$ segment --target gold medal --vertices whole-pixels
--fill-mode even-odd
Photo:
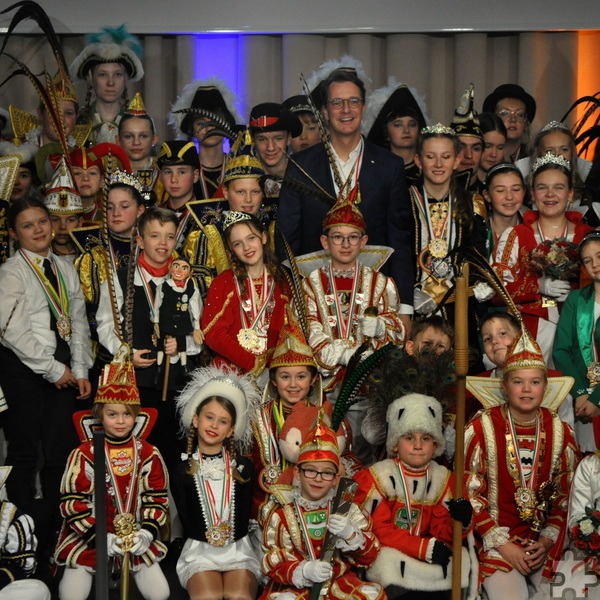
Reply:
[[[136,531],[136,524],[134,515],[130,513],[119,513],[114,518],[113,522],[116,535],[123,540],[122,547],[123,551],[126,552],[132,547],[133,537]]]
[[[429,251],[432,257],[437,258],[445,258],[448,253],[448,245],[445,239],[437,238],[431,241],[428,245]]]
[[[262,340],[256,331],[250,328],[240,329],[237,335],[237,339],[241,347],[254,354],[262,354],[266,345],[266,340]]]
[[[261,487],[264,491],[268,492],[271,485],[275,484],[278,480],[281,473],[281,467],[278,465],[270,465],[264,469],[262,473]]]
[[[68,342],[71,338],[72,330],[72,323],[70,317],[63,315],[56,320],[57,331],[60,337],[64,340]]]
[[[521,486],[517,488],[515,495],[515,499],[520,517],[524,521],[531,521],[535,515],[535,510],[537,507],[537,496],[536,492],[529,488]]]
[[[188,305],[187,303],[183,303],[180,307],[180,309],[182,312],[186,312],[188,309]]]
[[[594,361],[589,364],[587,368],[587,377],[589,381],[590,386],[593,390],[600,381],[600,362]]]
[[[227,544],[232,533],[232,527],[229,523],[221,522],[220,524],[209,526],[207,532],[207,540],[210,545],[217,547],[221,547]]]

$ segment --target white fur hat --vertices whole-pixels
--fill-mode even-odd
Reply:
[[[434,397],[413,393],[394,400],[388,408],[386,417],[388,428],[386,447],[388,454],[391,454],[400,437],[408,432],[420,432],[432,435],[436,443],[434,457],[442,455],[445,449],[446,442],[443,433],[442,422],[443,410],[441,405]]]
[[[176,402],[180,420],[181,430],[186,433],[192,423],[193,417],[201,403],[208,398],[215,396],[224,397],[234,405],[236,412],[234,431],[234,439],[239,442],[243,449],[247,449],[250,443],[252,434],[250,423],[254,418],[260,402],[260,395],[258,389],[249,376],[241,376],[235,370],[224,367],[220,368],[210,366],[197,369],[192,373],[190,381],[177,398]]]

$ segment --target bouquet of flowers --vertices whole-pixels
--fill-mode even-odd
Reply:
[[[568,241],[564,238],[557,238],[553,240],[545,240],[537,246],[531,252],[529,262],[532,270],[537,277],[548,276],[556,280],[562,280],[571,282],[579,280],[580,270],[580,263],[576,244]]]
[[[589,507],[585,507],[585,515],[578,520],[577,524],[572,527],[570,531],[575,547],[583,551],[586,555],[597,556],[600,552],[600,511],[593,510]]]

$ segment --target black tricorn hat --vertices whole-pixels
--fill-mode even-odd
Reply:
[[[485,99],[483,105],[483,112],[495,112],[496,106],[499,101],[506,98],[514,98],[524,102],[528,121],[532,122],[536,113],[536,103],[534,98],[528,93],[519,84],[507,83],[499,86],[490,94]]]
[[[211,112],[223,117],[233,129],[236,126],[235,119],[228,107],[219,89],[216,86],[209,85],[198,87],[193,97],[188,114],[185,115],[181,123],[181,131],[190,136],[192,135],[193,123],[195,119],[195,114],[193,109],[201,109],[205,111]]]

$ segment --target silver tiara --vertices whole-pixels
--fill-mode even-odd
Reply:
[[[446,135],[450,136],[455,137],[456,135],[455,131],[450,127],[438,122],[434,125],[426,127],[421,130],[421,135],[432,134]]]
[[[109,174],[107,178],[107,186],[120,183],[130,186],[134,188],[141,193],[143,192],[143,188],[141,183],[137,177],[127,172],[122,170],[117,169]]]
[[[554,120],[552,120],[544,126],[541,130],[541,132],[545,132],[549,130],[553,130],[560,129],[568,132],[572,131],[570,129],[565,123]]]
[[[235,224],[241,222],[248,221],[252,219],[252,215],[251,214],[238,211],[223,211],[224,217],[223,228],[225,230]]]
[[[547,164],[559,166],[566,168],[570,173],[571,169],[571,164],[564,157],[556,155],[551,152],[547,152],[544,156],[539,158],[534,161],[531,170],[534,175],[538,169]]]

